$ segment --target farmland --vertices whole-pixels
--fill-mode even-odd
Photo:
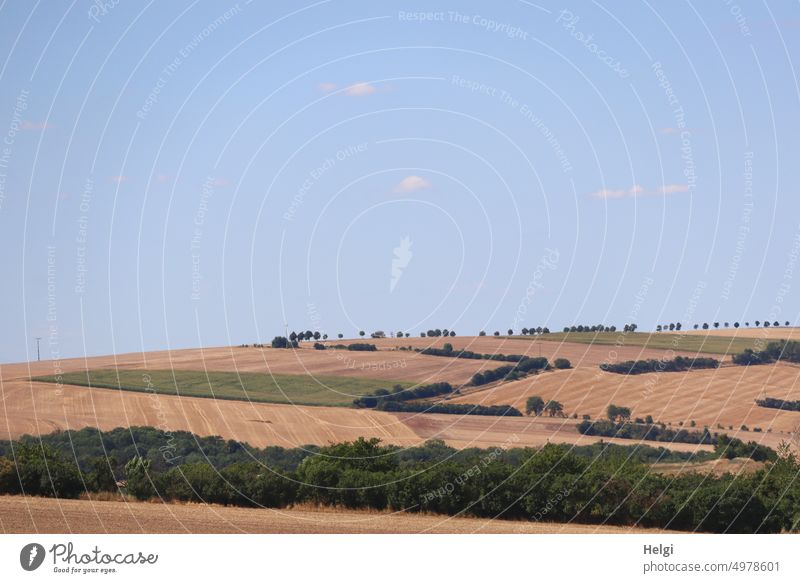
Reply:
[[[741,352],[747,348],[754,348],[756,339],[761,336],[707,334],[703,330],[691,332],[687,331],[654,333],[634,332],[562,332],[540,335],[535,339],[546,342],[571,343],[587,344],[597,346],[611,346],[638,347],[663,351],[673,351],[690,354],[709,354],[728,355]],[[530,341],[530,338],[523,336],[513,336],[507,338],[523,341]]]
[[[102,533],[199,533],[328,534],[407,534],[426,533],[449,534],[537,534],[548,533],[581,534],[603,533],[616,534],[644,534],[674,531],[601,525],[563,524],[481,519],[432,515],[306,507],[275,510],[269,509],[236,508],[218,505],[123,501],[71,500],[14,496],[0,496],[0,533],[72,533],[79,534]]]
[[[349,406],[355,397],[362,396],[376,389],[389,389],[396,385],[407,387],[411,384],[400,381],[372,380],[359,377],[242,373],[222,371],[150,370],[96,369],[86,372],[73,372],[60,375],[33,377],[33,381],[119,390],[141,392],[150,392],[160,395],[168,395],[272,403],[331,406]]]
[[[708,425],[711,429],[762,442],[774,447],[782,440],[792,441],[800,416],[795,412],[757,407],[753,401],[765,391],[773,398],[798,399],[798,367],[786,364],[752,367],[734,367],[724,357],[721,369],[628,376],[605,373],[597,367],[603,362],[662,357],[667,352],[650,346],[588,344],[577,342],[554,342],[541,336],[519,338],[481,337],[376,339],[377,351],[356,353],[338,350],[314,350],[304,345],[296,350],[244,347],[229,347],[128,354],[48,362],[3,365],[0,369],[0,436],[7,437],[94,426],[105,430],[133,425],[148,425],[165,429],[193,431],[199,435],[219,435],[258,446],[277,445],[288,447],[352,440],[360,436],[377,437],[388,443],[410,446],[435,437],[457,447],[498,447],[513,434],[522,446],[549,443],[591,444],[593,438],[578,434],[574,427],[583,415],[599,418],[609,403],[631,407],[635,416],[651,415],[664,423]],[[346,407],[354,396],[399,383],[405,386],[438,381],[464,383],[476,372],[498,366],[498,362],[426,356],[400,347],[442,347],[445,343],[484,354],[519,354],[570,359],[573,369],[545,372],[517,381],[464,389],[447,402],[513,406],[523,410],[526,398],[535,394],[564,403],[566,415],[579,418],[501,418],[359,410]],[[54,380],[54,371],[61,375],[61,383],[30,381],[41,376]],[[688,444],[669,444],[674,450],[698,447]],[[87,387],[87,368],[92,385],[105,385],[113,389]],[[150,374],[151,389],[143,379]]]

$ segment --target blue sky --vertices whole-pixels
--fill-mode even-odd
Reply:
[[[4,272],[0,363],[35,359],[35,336],[42,336],[43,358],[268,341],[288,326],[353,336],[358,329],[418,331],[443,326],[464,334],[529,326],[636,322],[643,330],[668,321],[797,320],[800,298],[793,281],[800,233],[799,173],[800,97],[797,75],[799,11],[796,3],[610,3],[346,2],[192,3],[6,2],[0,8],[0,233]]]

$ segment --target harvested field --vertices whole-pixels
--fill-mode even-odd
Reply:
[[[554,399],[561,402],[567,415],[590,415],[592,419],[604,417],[607,406],[613,404],[630,407],[635,418],[652,415],[655,420],[670,423],[676,428],[681,421],[690,430],[690,421],[694,420],[700,430],[706,424],[713,431],[725,432],[746,441],[755,440],[775,448],[781,440],[794,441],[800,424],[800,413],[755,406],[754,400],[763,395],[784,399],[800,399],[800,366],[781,364],[746,367],[726,366],[718,369],[700,370],[685,372],[653,373],[631,376],[619,375],[585,367],[572,370],[556,371],[467,393],[451,400],[458,403],[493,404],[508,404],[523,409],[528,396],[539,395],[545,400]],[[740,431],[741,425],[746,425],[751,431]],[[756,427],[763,429],[761,433],[753,431]]]
[[[562,341],[555,338],[556,334],[531,337],[526,336],[502,337],[485,336],[481,337],[383,339],[371,341],[382,350],[399,346],[411,346],[415,348],[435,347],[442,348],[445,343],[450,343],[455,350],[468,350],[484,354],[521,354],[529,356],[543,356],[552,361],[556,358],[567,358],[573,366],[595,366],[610,360],[621,361],[664,357],[665,353],[664,348],[647,348],[636,343],[628,343],[626,337],[624,345],[614,346],[618,339],[618,334],[612,334],[613,340],[607,343],[598,342],[594,344],[583,339],[572,341]],[[505,363],[493,361],[467,361],[477,363],[484,362],[484,367],[492,368]],[[676,351],[675,355],[693,356],[699,353],[695,350]],[[463,359],[430,356],[425,358],[433,358],[450,361]],[[412,352],[398,351],[397,354],[416,354]]]
[[[474,533],[543,534],[548,533],[581,534],[603,533],[614,534],[643,534],[668,532],[662,530],[593,525],[542,523],[440,516],[327,509],[254,509],[195,504],[175,504],[114,501],[62,500],[47,498],[27,498],[19,496],[0,496],[0,533],[72,533],[79,534],[102,533],[250,533],[287,534],[313,533],[372,534],[414,534],[419,533],[464,534]]]
[[[378,437],[390,444],[413,445],[438,437],[457,447],[497,447],[515,435],[519,445],[540,445],[547,442],[589,443],[593,440],[576,433],[573,420],[518,419],[451,415],[397,414],[340,407],[311,407],[184,397],[33,382],[29,377],[93,369],[164,370],[271,372],[278,374],[315,374],[392,381],[426,382],[431,380],[464,381],[482,367],[499,367],[498,362],[431,356],[391,349],[399,343],[421,346],[451,344],[455,347],[486,353],[525,354],[567,358],[578,368],[543,373],[520,381],[474,390],[449,402],[509,404],[523,409],[526,396],[536,394],[563,402],[568,413],[600,415],[610,402],[632,407],[636,416],[650,414],[667,422],[696,420],[698,424],[762,427],[766,433],[744,432],[742,438],[763,440],[774,446],[800,423],[800,414],[755,407],[752,400],[765,389],[773,398],[800,398],[795,388],[799,368],[786,365],[759,367],[725,367],[720,370],[627,377],[601,372],[596,366],[609,358],[609,349],[616,351],[616,360],[659,357],[663,351],[632,346],[621,347],[488,337],[375,339],[380,351],[368,352],[234,348],[197,349],[0,366],[0,438],[13,438],[23,434],[44,434],[55,430],[97,427],[104,430],[135,425],[147,425],[166,430],[186,430],[201,435],[218,435],[259,446],[274,445],[290,447],[352,440],[360,436]],[[351,368],[338,359],[338,355],[373,365]],[[377,362],[406,364],[382,369],[373,367]]]
[[[736,475],[746,474],[757,471],[765,466],[765,462],[757,462],[747,458],[726,459],[722,458],[696,463],[661,463],[651,466],[653,471],[666,475],[677,475],[694,472],[719,476],[728,473]]]
[[[800,327],[771,327],[767,328],[762,327],[756,328],[732,328],[734,327],[716,329],[712,328],[707,330],[692,330],[686,331],[687,334],[713,337],[720,336],[736,338],[759,339],[768,341],[781,339],[794,340],[800,340]]]
[[[443,439],[455,447],[494,447],[511,444],[537,446],[548,442],[589,444],[597,440],[576,433],[573,420],[556,420],[424,414],[398,414],[362,409],[281,405],[171,396],[70,386],[59,387],[53,383],[4,382],[0,426],[0,438],[14,438],[24,434],[44,434],[60,429],[79,429],[85,427],[96,427],[102,430],[139,425],[168,430],[187,430],[199,435],[218,435],[260,447],[271,445],[297,447],[308,444],[324,445],[363,437],[377,437],[388,443],[408,446],[420,444],[431,438]],[[686,444],[675,444],[674,449],[695,448]]]
[[[681,354],[688,356],[699,354],[731,355],[742,352],[745,348],[756,348],[755,338],[742,336],[734,338],[731,334],[719,335],[708,335],[683,331],[679,332],[643,333],[638,332],[628,333],[618,331],[605,333],[580,332],[562,333],[553,333],[535,337],[539,340],[546,342],[582,343],[597,346],[613,346],[619,355],[614,360],[619,361],[650,358],[646,356],[630,358],[622,354],[616,346],[629,348],[638,347],[659,351],[661,356],[665,355],[664,351],[674,351],[669,357]],[[514,336],[510,339],[530,342],[530,338],[523,336]]]

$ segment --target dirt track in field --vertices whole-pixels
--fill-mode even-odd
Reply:
[[[540,523],[440,516],[325,509],[251,509],[195,504],[173,504],[112,501],[63,500],[14,496],[0,496],[0,533],[154,533],[198,533],[335,534],[411,534],[424,533],[457,534],[482,533],[536,534],[555,533],[589,534],[596,533],[619,534],[659,534],[661,530],[592,525]]]

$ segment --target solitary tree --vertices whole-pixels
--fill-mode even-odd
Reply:
[[[494,334],[494,336],[498,336],[500,335],[499,331],[495,331]]]
[[[538,396],[533,396],[528,398],[526,402],[526,406],[525,410],[527,415],[531,415],[532,412],[537,416],[541,414],[544,409],[545,404],[542,398]]]
[[[611,404],[607,407],[607,415],[610,421],[617,421],[624,422],[629,420],[631,416],[631,410],[627,407],[622,407]]]
[[[738,321],[733,323],[735,329],[736,328],[738,329],[740,326],[739,322]]]
[[[339,339],[342,339],[343,338],[343,334],[342,333],[338,333],[338,335],[337,335]]]
[[[707,330],[709,327],[708,323],[703,323],[702,328],[705,330]]]
[[[359,330],[359,336],[364,337],[365,335],[365,331],[361,330],[360,332]]]
[[[486,336],[486,332],[482,330],[479,332],[479,336]]]
[[[550,417],[560,416],[563,415],[563,406],[559,401],[551,400],[546,404],[545,409]]]
[[[508,331],[507,331],[509,336],[513,335],[513,329],[508,329]]]

